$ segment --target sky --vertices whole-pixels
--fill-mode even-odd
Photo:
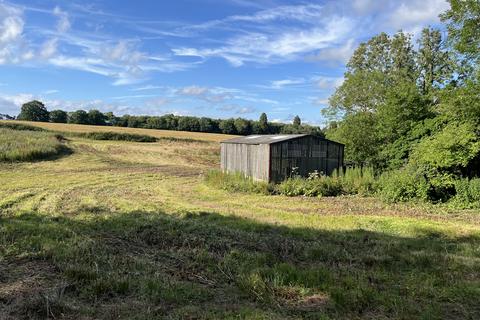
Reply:
[[[67,111],[96,109],[121,115],[160,115],[168,113],[219,118],[242,117],[255,120],[265,111],[270,121],[289,122],[298,114],[306,124],[325,125],[320,111],[327,106],[329,97],[342,82],[346,64],[358,44],[383,31],[389,33],[403,30],[417,36],[423,27],[440,25],[438,15],[448,9],[447,0],[334,0],[304,1],[260,0],[135,0],[86,0],[58,1],[50,0],[0,1],[0,113],[17,115],[22,104],[33,99],[41,99],[49,110],[62,109]]]

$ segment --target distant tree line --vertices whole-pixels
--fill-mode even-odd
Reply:
[[[130,115],[116,116],[111,112],[103,113],[98,110],[94,109],[87,111],[83,110],[79,110],[72,112],[68,112],[61,110],[54,110],[49,112],[42,102],[35,100],[24,104],[17,118],[18,120],[63,123],[97,125],[105,125],[123,127],[186,131],[212,133],[236,134],[240,135],[259,134],[276,134],[283,133],[288,134],[305,133],[323,136],[322,130],[318,127],[302,124],[300,119],[297,115],[292,124],[278,123],[269,122],[266,114],[262,113],[258,121],[241,118],[217,119],[205,117],[183,116],[177,116],[172,114],[168,114],[161,116],[138,116]]]

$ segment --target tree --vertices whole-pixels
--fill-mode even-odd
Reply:
[[[267,133],[269,130],[268,119],[266,113],[262,113],[259,119],[259,129],[260,133]]]
[[[417,62],[418,62],[419,76],[419,81],[423,94],[431,94],[434,88],[442,88],[448,80],[451,79],[452,71],[452,63],[448,53],[443,48],[442,38],[439,30],[428,28],[424,28],[421,37],[419,40],[419,48]]]
[[[251,126],[250,121],[246,120],[242,118],[238,118],[234,120],[234,124],[236,132],[241,135],[246,135],[251,134]]]
[[[381,143],[376,128],[378,120],[375,114],[368,112],[359,112],[359,113],[347,115],[344,120],[339,123],[337,128],[332,130],[327,131],[327,138],[340,142],[345,144],[345,159],[346,161],[356,165],[370,165],[378,168],[380,160],[379,152]]]
[[[296,115],[293,120],[293,125],[297,127],[301,126],[301,120],[299,116],[297,115]]]
[[[17,118],[19,120],[29,121],[33,121],[48,122],[49,120],[49,113],[43,103],[37,100],[33,100],[22,105],[20,113]]]
[[[469,55],[478,60],[480,55],[480,2],[477,0],[448,0],[451,8],[441,15],[442,21],[446,23],[450,42],[456,50],[463,54]]]
[[[50,112],[50,122],[57,123],[67,123],[68,119],[68,115],[65,111],[61,110],[54,110]]]
[[[235,134],[237,133],[235,127],[235,120],[233,119],[224,119],[226,120],[221,120],[219,124],[219,127],[223,134]]]
[[[76,110],[78,111],[71,112],[68,117],[68,123],[77,124],[89,124],[89,119],[88,114],[86,111],[82,110]]]
[[[105,115],[101,112],[100,111],[95,109],[91,109],[88,113],[88,120],[89,124],[94,125],[105,125]]]
[[[114,112],[108,112],[104,114],[105,118],[105,123],[108,125],[115,126],[118,120],[118,116],[117,118],[113,113]]]

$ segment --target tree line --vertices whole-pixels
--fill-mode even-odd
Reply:
[[[480,176],[480,2],[476,0],[449,0],[451,8],[440,16],[447,30],[445,36],[440,29],[424,28],[416,44],[412,39],[412,35],[400,31],[391,36],[382,33],[359,45],[348,62],[343,83],[329,99],[329,106],[323,113],[332,119],[326,131],[327,137],[346,144],[346,159],[354,165],[374,167],[379,172],[389,171],[395,172],[399,185],[408,181],[412,184],[404,187],[404,192],[417,193],[432,199],[443,200],[456,193],[456,180],[463,178],[471,179]],[[417,190],[421,184],[425,190]]]
[[[106,125],[124,127],[155,129],[216,133],[245,135],[254,134],[274,134],[283,133],[287,134],[304,133],[323,136],[322,130],[318,127],[302,124],[299,116],[295,117],[292,124],[276,123],[269,122],[266,114],[262,113],[258,121],[255,121],[242,118],[216,119],[205,117],[181,116],[170,114],[159,116],[140,116],[130,115],[116,116],[111,112],[103,113],[98,110],[94,109],[88,111],[82,110],[71,112],[60,110],[49,111],[41,101],[33,100],[22,105],[20,113],[17,118],[18,120],[63,123],[97,125],[104,126]]]

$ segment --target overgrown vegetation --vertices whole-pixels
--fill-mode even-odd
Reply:
[[[88,139],[99,140],[125,141],[138,142],[155,142],[159,140],[154,137],[146,135],[132,134],[127,133],[111,132],[88,132],[86,133],[68,133],[67,135],[75,136]]]
[[[13,130],[32,131],[48,131],[39,127],[32,126],[19,123],[15,123],[15,122],[10,121],[8,122],[0,122],[0,128],[4,128]]]
[[[401,31],[392,36],[382,33],[363,43],[356,49],[348,64],[344,82],[330,99],[330,107],[323,112],[334,119],[325,134],[330,138],[346,144],[346,161],[359,166],[372,166],[378,172],[386,172],[381,180],[384,187],[381,192],[384,198],[394,201],[409,199],[436,202],[446,202],[455,198],[463,183],[480,176],[480,58],[478,25],[480,21],[480,3],[476,0],[450,0],[451,8],[441,16],[449,32],[443,39],[441,31],[430,28],[423,29],[416,47],[412,40],[412,36]],[[469,198],[460,196],[465,201]]]
[[[0,162],[30,161],[43,159],[63,154],[68,152],[68,148],[62,143],[62,137],[58,135],[46,132],[40,132],[0,128]]]
[[[239,173],[226,173],[216,169],[214,170],[209,170],[205,175],[205,180],[210,186],[221,189],[231,192],[242,192],[251,193],[270,194],[271,192],[271,186],[264,182],[259,181],[255,181],[251,178],[247,177],[243,174]]]

